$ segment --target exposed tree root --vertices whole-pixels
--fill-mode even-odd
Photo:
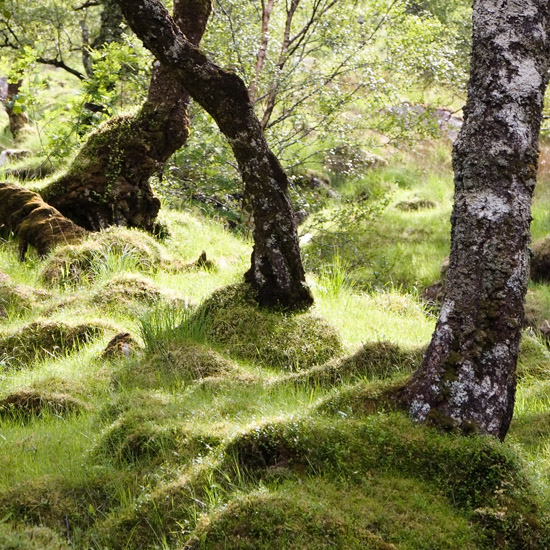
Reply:
[[[36,193],[14,184],[6,183],[0,183],[0,228],[16,235],[19,239],[19,252],[20,260],[23,261],[29,245],[35,248],[40,257],[45,257],[56,245],[72,243],[86,237],[87,231],[66,218],[58,211],[47,203]]]

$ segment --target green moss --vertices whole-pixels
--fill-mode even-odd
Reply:
[[[205,318],[207,325],[207,339],[217,346],[240,358],[254,361],[268,367],[301,370],[324,362],[341,353],[342,347],[339,336],[336,331],[322,319],[310,313],[289,314],[261,309],[255,302],[253,293],[248,285],[242,284],[223,288],[213,293],[198,310],[196,315]]]
[[[244,376],[235,364],[207,346],[188,342],[173,342],[161,351],[153,353],[141,359],[138,365],[129,365],[123,375],[119,374],[118,378],[121,383],[151,387],[158,387],[178,385],[210,377],[240,377]]]
[[[473,436],[468,438],[447,434],[441,434],[429,428],[414,425],[405,416],[393,413],[381,416],[373,415],[357,421],[352,419],[327,421],[310,419],[290,422],[270,423],[240,435],[228,445],[227,454],[236,458],[243,467],[258,471],[281,462],[294,467],[306,467],[316,471],[336,471],[351,476],[366,469],[395,469],[421,479],[428,479],[435,483],[446,493],[452,495],[455,502],[463,506],[478,506],[492,501],[496,491],[504,488],[514,494],[528,485],[520,462],[513,452],[493,439]]]
[[[50,298],[50,293],[42,289],[36,289],[30,286],[22,284],[18,284],[9,276],[0,272],[0,309],[1,315],[10,317],[12,313],[16,315],[20,315],[37,307],[41,303]]]
[[[385,550],[417,550],[421,548],[467,550],[478,549],[479,537],[472,525],[428,484],[396,476],[377,476],[365,478],[353,483],[320,477],[288,480],[271,488],[256,489],[234,499],[210,515],[201,519],[186,546],[191,549],[220,550],[225,548],[238,549],[327,549],[331,548]]]
[[[19,419],[42,415],[44,413],[54,414],[60,416],[72,412],[84,410],[87,408],[83,402],[67,394],[42,392],[34,390],[21,390],[10,394],[0,401],[0,417],[10,417]]]
[[[518,359],[517,372],[518,377],[522,377],[529,376],[544,380],[550,378],[550,351],[545,343],[535,334],[524,330],[522,337]]]
[[[361,382],[351,386],[346,386],[334,392],[323,398],[317,407],[317,411],[324,414],[333,414],[344,417],[372,414],[378,412],[385,412],[402,409],[403,407],[399,400],[399,396],[405,384],[405,380],[401,379],[391,384],[386,383],[369,384]]]
[[[221,442],[218,438],[200,433],[194,433],[182,427],[177,408],[169,402],[151,394],[140,394],[134,403],[120,403],[112,409],[108,415],[116,414],[119,409],[118,418],[105,429],[93,451],[93,456],[112,463],[141,466],[151,463],[157,464],[160,462],[174,460],[181,466],[185,461],[195,459],[208,453]]]
[[[285,383],[292,382],[296,383],[320,385],[330,385],[361,378],[372,378],[383,379],[392,377],[396,375],[411,372],[418,367],[422,359],[423,349],[404,350],[391,342],[375,342],[365,344],[354,354],[342,359],[334,359],[322,365],[310,368],[306,371],[290,375],[277,383]]]
[[[0,523],[0,547],[4,550],[68,550],[70,546],[67,541],[63,540],[56,532],[46,527],[33,527],[23,528],[11,527],[4,523]]]
[[[191,550],[221,550],[229,548],[233,550],[269,550],[276,548],[281,550],[308,549],[319,550],[337,548],[373,550],[395,550],[395,546],[388,543],[352,518],[342,517],[321,502],[302,499],[298,499],[296,494],[273,493],[264,490],[251,493],[231,502],[212,518],[201,522],[192,538],[185,546]]]
[[[125,273],[114,277],[105,282],[100,288],[91,295],[90,300],[91,304],[98,304],[105,307],[119,311],[126,314],[137,315],[145,313],[147,309],[159,302],[162,298],[162,293],[154,283],[150,279],[142,277],[138,275]]]
[[[92,235],[85,241],[78,245],[66,246],[56,249],[46,262],[41,272],[42,280],[51,285],[59,285],[76,284],[119,271],[134,270],[148,273],[152,273],[159,269],[163,256],[162,246],[151,236],[139,230],[114,227]]]
[[[0,337],[0,354],[4,357],[5,363],[12,367],[19,367],[26,366],[29,362],[54,356],[61,356],[73,351],[79,346],[89,342],[103,331],[100,327],[89,324],[70,325],[62,322],[44,321],[36,321],[18,329],[14,332]]]

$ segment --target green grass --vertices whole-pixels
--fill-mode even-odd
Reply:
[[[68,522],[72,546],[85,550],[331,548],[488,550],[548,547],[550,416],[550,351],[537,333],[527,332],[521,351],[516,411],[508,441],[503,444],[484,437],[459,437],[412,424],[399,409],[393,397],[419,362],[436,320],[419,299],[420,288],[437,280],[442,259],[448,254],[451,176],[444,146],[422,149],[414,160],[404,158],[339,185],[340,195],[373,206],[368,215],[337,232],[349,238],[343,246],[330,231],[316,233],[305,250],[311,270],[306,276],[317,301],[311,312],[295,315],[259,310],[241,281],[250,259],[251,243],[192,210],[161,212],[170,236],[159,242],[132,231],[134,250],[149,251],[138,258],[122,246],[104,245],[85,266],[81,281],[44,283],[44,264],[32,254],[24,265],[17,261],[17,241],[9,240],[0,247],[0,271],[10,276],[0,287],[0,302],[7,314],[0,318],[0,339],[38,320],[52,326],[94,325],[102,329],[89,343],[27,360],[16,369],[0,365],[0,400],[26,390],[42,396],[66,395],[84,404],[79,412],[57,413],[0,412],[0,527],[0,543],[22,550],[58,550],[66,544]],[[550,294],[546,285],[531,285],[529,302],[536,319],[550,318]],[[127,331],[138,344],[127,354],[106,358],[101,355],[111,337]],[[543,189],[536,194],[534,234],[544,235],[544,212],[550,210],[550,194]],[[430,200],[435,207],[406,211],[396,207],[400,202]],[[213,265],[206,270],[193,265],[203,250]],[[387,191],[392,197],[383,208],[376,205]]]

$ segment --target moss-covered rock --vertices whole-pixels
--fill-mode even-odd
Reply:
[[[207,339],[236,357],[253,361],[265,366],[293,370],[301,370],[324,362],[341,353],[342,345],[337,331],[322,319],[310,313],[299,313],[293,314],[263,309],[258,306],[251,289],[246,283],[223,288],[213,293],[197,311],[196,315],[204,319],[206,327]]]
[[[22,327],[10,334],[0,336],[0,353],[4,358],[6,363],[13,367],[21,366],[34,360],[55,356],[59,356],[69,353],[79,346],[88,343],[103,331],[99,326],[87,324],[70,325],[62,322],[46,321],[36,321]]]
[[[77,284],[87,280],[92,280],[99,275],[121,267],[132,270],[148,273],[154,272],[160,267],[163,255],[162,247],[154,238],[142,231],[117,227],[113,227],[92,235],[85,241],[78,245],[66,246],[57,249],[47,261],[42,270],[41,276],[46,283],[53,285]]]
[[[119,333],[110,340],[104,350],[101,354],[101,358],[106,359],[110,359],[120,357],[130,357],[132,354],[139,346],[130,333],[124,332],[126,333]]]
[[[10,394],[6,397],[0,400],[0,417],[5,417],[26,418],[40,416],[45,413],[55,414],[61,416],[68,413],[81,411],[87,408],[86,404],[79,400],[67,394],[43,392],[35,390],[22,390]]]

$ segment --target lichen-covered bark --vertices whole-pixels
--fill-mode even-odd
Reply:
[[[245,84],[236,74],[222,69],[208,60],[204,53],[190,43],[174,23],[161,3],[156,0],[117,0],[129,24],[142,41],[200,105],[208,111],[228,140],[235,154],[254,216],[254,246],[251,268],[246,275],[246,279],[258,291],[258,301],[264,305],[281,305],[288,308],[301,308],[309,306],[313,300],[306,283],[301,260],[294,216],[288,193],[288,180],[278,161],[269,148],[259,122],[254,112]]]
[[[475,0],[472,63],[464,125],[453,150],[453,165],[455,173],[455,201],[452,216],[451,254],[445,295],[436,328],[422,365],[406,388],[405,396],[413,419],[504,438],[512,417],[516,383],[515,371],[523,321],[523,304],[528,278],[530,205],[535,183],[538,155],[538,140],[543,100],[547,82],[550,56],[549,33],[550,3],[540,0],[502,2],[498,0]]]
[[[89,230],[98,230],[109,225],[119,225],[142,228],[149,231],[153,231],[160,204],[149,184],[151,176],[160,171],[170,156],[185,143],[189,133],[189,95],[177,80],[157,62],[155,62],[147,99],[136,115],[115,117],[92,133],[64,175],[52,183],[42,191],[43,198],[70,219]],[[211,9],[211,0],[175,0],[174,5],[174,17],[177,24],[197,45],[202,37]]]

